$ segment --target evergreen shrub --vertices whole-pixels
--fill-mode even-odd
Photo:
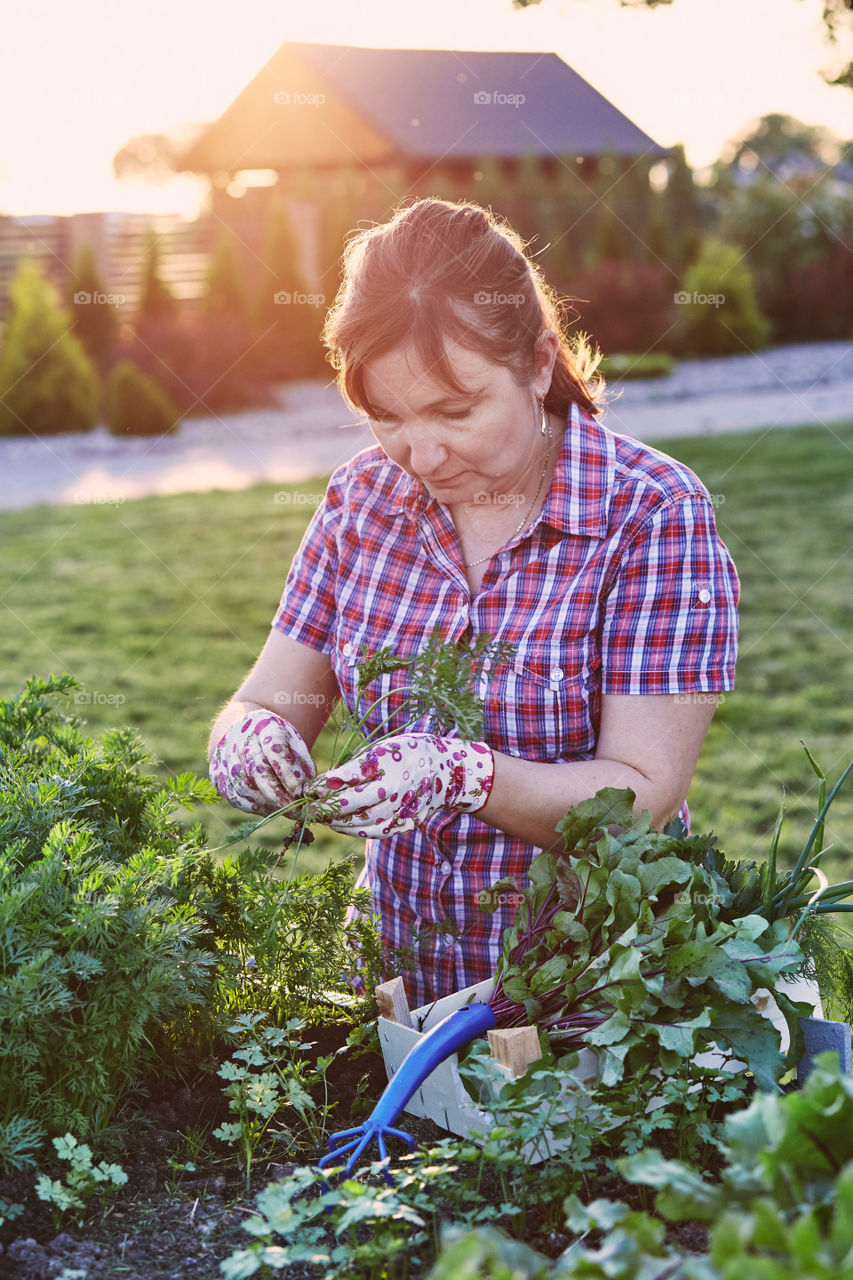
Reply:
[[[137,368],[131,361],[122,360],[113,369],[109,383],[108,423],[110,431],[117,435],[130,435],[159,436],[173,431],[178,423],[179,412],[166,392],[150,377]]]
[[[697,257],[687,271],[681,289],[676,295],[678,304],[676,308],[682,350],[693,355],[745,354],[766,347],[770,325],[759,309],[752,273],[740,249],[709,236],[703,243]]]
[[[91,430],[97,421],[99,394],[99,381],[94,365],[71,330],[69,317],[61,306],[56,289],[44,277],[38,264],[26,259],[20,265],[10,291],[11,304],[0,347],[0,436],[29,433],[39,435]]]

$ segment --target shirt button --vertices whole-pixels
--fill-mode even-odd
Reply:
[[[348,642],[343,645],[342,651],[344,655],[349,656],[352,652],[352,643]]]
[[[555,681],[559,681],[562,680],[564,673],[562,669],[558,667],[553,667],[550,672],[550,678]]]
[[[699,601],[703,603],[709,603],[711,599],[711,592],[706,588],[704,588],[699,591],[698,596]]]
[[[440,871],[444,875],[449,875],[452,870],[452,864],[448,861],[445,860],[441,865]]]
[[[489,671],[491,668],[491,660],[487,658],[483,659],[482,667],[483,671]]]

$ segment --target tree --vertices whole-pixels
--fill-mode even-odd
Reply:
[[[257,296],[257,320],[264,331],[261,345],[266,375],[275,378],[301,377],[325,368],[320,336],[326,305],[331,302],[324,294],[309,292],[301,267],[301,249],[288,213],[282,202],[274,199],[270,206],[263,253],[263,268]]]
[[[161,279],[160,246],[159,236],[153,228],[149,227],[146,231],[144,246],[143,273],[141,291],[137,309],[137,324],[149,322],[155,324],[171,319],[176,312],[175,300],[167,284]]]
[[[703,242],[698,257],[686,273],[682,290],[676,297],[684,346],[687,351],[699,355],[740,354],[762,348],[766,345],[769,327],[758,306],[752,274],[739,248],[710,237]]]
[[[175,175],[181,156],[209,125],[205,123],[185,123],[162,133],[145,134],[132,137],[114,154],[112,164],[114,176],[120,180],[136,180],[148,185],[161,185],[171,180]]]
[[[769,113],[746,127],[739,136],[727,142],[716,168],[717,175],[727,171],[737,180],[761,181],[766,178],[788,183],[804,174],[809,185],[837,159],[840,153],[840,146],[832,131],[822,126],[808,125],[793,117],[779,113]]]
[[[205,283],[206,289],[202,307],[208,316],[248,322],[250,313],[248,297],[243,283],[234,238],[229,232],[223,231],[208,264]]]
[[[683,143],[670,148],[668,181],[663,196],[664,214],[673,234],[667,261],[680,273],[697,251],[705,216],[701,196],[694,179],[693,172],[686,159]]]
[[[178,411],[166,392],[151,378],[147,376],[130,361],[122,360],[115,367],[111,375],[108,398],[108,423],[110,431],[117,435],[136,435],[159,436],[173,431],[179,418]]]
[[[117,308],[96,265],[94,250],[90,243],[85,243],[77,250],[66,285],[65,300],[71,315],[74,334],[81,342],[87,352],[97,364],[102,376],[109,364],[118,335],[119,323]]]
[[[39,264],[25,259],[20,265],[10,291],[11,306],[0,352],[0,435],[30,432],[37,435],[90,430],[96,423],[99,399],[99,384],[95,367],[79,341],[70,330],[68,316],[61,306],[56,288],[44,278]]]

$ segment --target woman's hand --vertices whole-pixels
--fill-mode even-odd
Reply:
[[[235,807],[245,812],[263,815],[272,813],[300,797],[309,781],[315,777],[315,770],[308,748],[298,732],[288,721],[265,709],[258,709],[231,724],[212,752],[210,764],[210,778],[219,793]]]
[[[487,802],[495,767],[491,750],[485,743],[473,743],[421,733],[394,736],[367,748],[342,766],[317,776],[303,794],[310,806],[309,821],[322,821],[337,831],[368,838],[377,838],[410,830],[440,809],[475,812]]]

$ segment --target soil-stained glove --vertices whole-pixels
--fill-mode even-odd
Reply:
[[[295,728],[287,720],[262,708],[234,722],[216,745],[210,760],[210,779],[221,795],[233,806],[246,812],[264,815],[272,813],[300,797],[306,786],[315,776],[315,770],[308,748]]]
[[[491,749],[484,742],[473,743],[421,733],[397,735],[365,749],[342,766],[317,776],[303,794],[309,805],[310,821],[322,821],[337,831],[368,838],[378,838],[410,830],[441,809],[476,813],[487,801],[493,780],[494,761]]]

